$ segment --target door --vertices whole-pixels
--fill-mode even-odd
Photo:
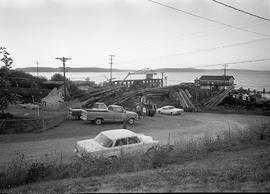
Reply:
[[[126,138],[128,139],[128,143],[126,148],[126,152],[133,155],[136,154],[145,152],[144,151],[144,146],[143,142],[140,141],[138,137],[135,136],[133,137]]]

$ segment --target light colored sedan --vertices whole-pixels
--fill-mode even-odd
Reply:
[[[178,108],[173,107],[175,106],[164,106],[162,107],[157,109],[157,112],[161,114],[177,115],[179,115],[183,113],[184,111],[185,110]]]
[[[158,144],[159,142],[155,140],[151,137],[143,134],[137,134],[129,130],[125,129],[112,129],[114,130],[109,130],[101,132],[93,139],[89,139],[78,141],[75,146],[75,153],[80,157],[89,154],[94,157],[98,157],[102,156],[108,158],[119,157],[123,153],[134,154],[139,153],[143,154],[147,152],[151,148]]]

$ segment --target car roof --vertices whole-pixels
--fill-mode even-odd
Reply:
[[[115,105],[109,105],[109,107],[121,107],[123,106]]]
[[[171,105],[166,105],[168,106],[163,106],[162,108],[175,107]]]
[[[133,132],[129,130],[125,129],[112,129],[114,130],[109,130],[101,132],[102,134],[106,136],[112,140],[120,139],[121,138],[132,137],[137,136],[136,133]]]

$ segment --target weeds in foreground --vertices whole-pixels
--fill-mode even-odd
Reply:
[[[241,129],[233,131],[225,131],[219,134],[214,137],[210,136],[205,136],[198,139],[191,139],[184,142],[176,142],[172,145],[156,146],[144,155],[129,155],[121,152],[121,157],[110,159],[102,157],[97,158],[93,158],[89,156],[84,157],[68,164],[63,163],[61,154],[58,158],[49,158],[47,155],[43,160],[32,162],[27,162],[23,154],[17,153],[15,159],[0,172],[0,189],[5,189],[34,182],[50,180],[55,180],[67,178],[86,177],[97,176],[122,172],[133,172],[148,169],[159,168],[171,164],[184,164],[185,162],[200,158],[206,157],[209,153],[221,151],[221,152],[232,151],[251,146],[255,146],[262,142],[269,143],[270,135],[270,124],[266,123],[259,127],[251,127],[245,130]],[[258,182],[270,181],[270,168],[269,161],[270,157],[267,158],[259,156],[251,161],[248,168],[245,165],[241,168],[236,168],[232,170],[228,170],[224,176],[228,182],[237,180],[241,182],[248,178]],[[208,172],[201,171],[201,175]]]

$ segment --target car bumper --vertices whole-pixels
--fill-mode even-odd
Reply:
[[[87,120],[87,117],[84,116],[80,116],[81,119],[85,121]]]

